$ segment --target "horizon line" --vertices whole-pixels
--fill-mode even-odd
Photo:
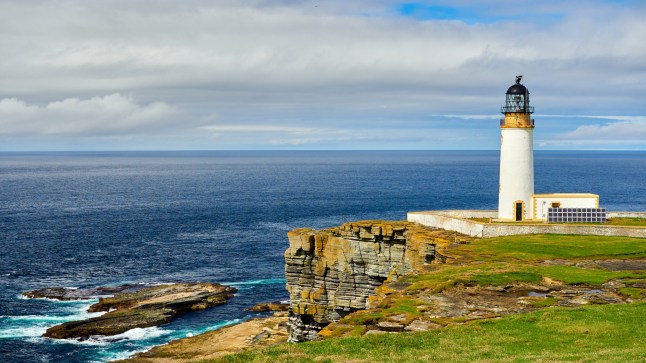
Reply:
[[[487,151],[500,151],[500,149],[148,149],[144,150],[128,149],[86,149],[82,150],[0,150],[0,153],[84,153],[129,152],[135,153],[156,152],[314,152],[319,151],[342,152],[411,152],[418,151],[422,152],[431,151],[453,151],[462,152],[466,151],[470,152]],[[535,149],[534,151],[589,152],[646,152],[646,149]]]

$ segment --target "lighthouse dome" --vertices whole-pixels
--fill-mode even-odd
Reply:
[[[525,113],[530,114],[534,112],[533,107],[529,105],[529,91],[525,86],[521,84],[522,75],[518,75],[516,78],[516,83],[509,87],[506,93],[506,99],[505,106],[501,107],[501,112],[505,114],[510,113]],[[529,120],[531,119],[527,118],[528,123],[527,126],[530,126]]]
[[[523,85],[519,83],[517,83],[508,88],[506,94],[519,94],[523,95],[529,93],[526,87]]]

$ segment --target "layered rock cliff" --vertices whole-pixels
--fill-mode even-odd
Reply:
[[[288,233],[289,247],[285,252],[287,289],[290,295],[290,341],[297,342],[317,339],[317,333],[329,323],[337,321],[349,313],[370,307],[370,297],[375,294],[375,289],[380,286],[387,280],[394,280],[401,276],[421,269],[426,265],[445,258],[441,252],[444,247],[455,241],[446,231],[430,229],[413,223],[405,222],[363,221],[346,223],[338,227],[320,231],[309,229],[297,229]]]

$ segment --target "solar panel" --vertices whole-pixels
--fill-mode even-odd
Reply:
[[[573,222],[582,223],[603,223],[607,221],[606,212],[606,208],[548,208],[548,223],[554,223]]]

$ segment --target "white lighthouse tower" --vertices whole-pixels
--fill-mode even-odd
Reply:
[[[501,112],[506,116],[500,121],[501,133],[499,194],[498,219],[508,221],[518,221],[534,219],[533,197],[534,191],[533,133],[534,121],[530,116],[533,111],[533,107],[529,105],[529,93],[526,87],[520,83],[523,76],[516,76],[516,83],[507,89],[505,106],[501,107]]]

